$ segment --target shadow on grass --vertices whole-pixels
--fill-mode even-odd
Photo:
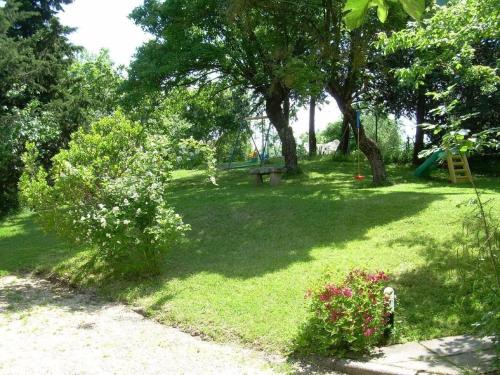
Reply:
[[[314,248],[328,248],[332,255],[332,259],[352,241],[361,241],[367,237],[367,232],[373,228],[414,216],[434,202],[444,199],[444,195],[434,192],[424,192],[392,191],[386,188],[371,188],[369,183],[358,184],[352,179],[350,166],[343,166],[335,171],[322,166],[312,165],[303,176],[298,176],[275,188],[268,185],[254,186],[246,172],[238,170],[222,174],[219,178],[220,187],[212,187],[202,183],[199,179],[181,179],[167,199],[193,228],[184,244],[168,251],[160,277],[138,284],[116,286],[132,289],[134,294],[142,296],[155,295],[151,303],[153,309],[161,309],[163,303],[155,300],[167,293],[171,299],[170,291],[166,284],[171,280],[182,280],[201,273],[217,274],[229,278],[245,280],[259,277],[285,269],[296,263],[306,263],[316,259],[310,254]]]
[[[395,333],[387,342],[381,342],[382,345],[399,342],[403,337],[412,341],[458,335],[479,333],[473,326],[480,321],[488,311],[499,310],[495,306],[495,302],[491,303],[491,296],[485,296],[485,290],[479,289],[477,283],[479,275],[475,275],[477,258],[472,257],[464,257],[462,253],[457,252],[457,239],[441,242],[424,235],[410,232],[408,235],[388,243],[389,247],[402,244],[421,253],[425,263],[395,276],[389,284],[395,288],[397,297]],[[294,356],[300,357],[305,353],[315,353],[316,342],[327,339],[327,337],[317,337],[317,320],[312,316],[303,324],[293,341]],[[471,339],[465,338],[456,340],[452,343],[444,347],[448,349],[458,348]]]
[[[349,169],[332,171],[310,168],[304,178],[298,177],[275,188],[268,186],[253,186],[245,172],[237,171],[221,176],[219,189],[183,181],[169,197],[169,201],[183,214],[184,220],[192,226],[186,245],[169,252],[165,274],[167,278],[181,278],[199,272],[211,272],[234,278],[250,278],[277,271],[297,262],[306,262],[311,260],[310,250],[319,247],[330,247],[332,252],[342,251],[345,245],[353,240],[363,240],[370,229],[413,216],[434,202],[445,198],[442,194],[425,192],[391,191],[384,188],[368,188],[369,185],[359,185],[350,178]]]
[[[480,321],[488,309],[483,291],[477,289],[474,281],[479,276],[474,274],[475,264],[479,260],[472,257],[464,257],[457,249],[457,239],[450,241],[440,242],[426,236],[413,233],[396,241],[415,249],[423,255],[425,263],[399,275],[394,281],[398,297],[398,317],[402,326],[406,327],[412,332],[399,332],[405,336],[417,339],[460,334],[465,332],[472,333],[474,324]]]
[[[45,233],[34,223],[31,215],[27,213],[23,213],[16,216],[12,216],[4,220],[0,228],[0,274],[4,273],[18,273],[31,271],[41,269],[49,269],[63,260],[75,255],[79,250],[64,245],[53,236]]]

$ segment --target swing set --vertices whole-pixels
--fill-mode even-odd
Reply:
[[[355,180],[359,181],[363,181],[365,178],[365,176],[361,175],[360,162],[360,149],[359,145],[360,141],[360,131],[361,127],[360,118],[360,111],[356,111],[356,115],[357,143],[357,173],[354,177]]]
[[[269,119],[265,116],[255,116],[253,117],[247,117],[240,128],[230,156],[228,162],[221,165],[221,168],[226,170],[250,167],[251,166],[257,166],[262,167],[267,160],[269,160],[271,142],[270,141],[271,129],[272,127],[270,122],[266,125],[266,120]],[[244,161],[239,162],[234,160],[238,150],[237,149],[241,136],[244,132],[246,129],[250,134],[250,136],[254,149],[250,155],[248,155],[249,159]],[[252,126],[252,122],[258,122],[253,128]],[[259,134],[260,139],[257,137],[257,133],[261,133]],[[260,142],[260,150],[258,144],[259,140]]]
[[[360,141],[360,135],[361,123],[360,119],[361,115],[360,110],[356,111],[356,135],[357,139],[356,146],[356,165],[357,163],[356,173],[354,177],[355,180],[359,181],[363,181],[365,178],[365,176],[361,174],[361,170],[360,149],[359,145]],[[349,136],[347,136],[348,130],[349,128],[347,127],[342,135],[340,143],[342,144],[343,143],[347,141],[347,144],[349,144],[349,139],[344,139]]]
[[[228,161],[220,166],[221,169],[229,170],[254,166],[262,167],[265,162],[269,160],[271,143],[270,138],[271,130],[272,126],[270,122],[266,126],[265,122],[269,117],[260,115],[262,116],[246,117],[239,130],[238,134]],[[234,160],[236,155],[239,142],[242,134],[246,129],[250,134],[250,136],[254,150],[249,156],[248,160],[238,162]],[[357,181],[362,181],[366,178],[361,173],[361,159],[359,143],[360,143],[361,117],[359,109],[356,113],[356,134],[357,138],[356,151],[357,156],[356,159],[357,169],[354,178]],[[259,140],[256,136],[256,133],[260,133],[260,149],[257,143]],[[256,132],[252,128],[252,122],[259,122],[255,128]],[[343,139],[346,135],[345,132],[342,137]]]

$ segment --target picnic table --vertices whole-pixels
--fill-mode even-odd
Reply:
[[[251,169],[249,174],[255,176],[255,181],[257,185],[263,185],[263,175],[270,175],[270,183],[272,186],[276,186],[280,184],[283,175],[286,171],[286,167],[261,167],[259,168]]]

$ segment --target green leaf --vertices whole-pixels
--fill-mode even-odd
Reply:
[[[368,9],[373,7],[377,7],[377,16],[381,22],[385,22],[387,18],[389,9],[388,5],[387,0],[347,0],[344,9],[345,12],[349,12],[344,16],[344,20],[348,29],[352,30],[360,26],[364,23]]]
[[[347,1],[344,7],[344,11],[349,13],[344,16],[344,20],[347,28],[350,30],[354,29],[362,25],[366,17],[367,12],[371,1],[369,0],[347,0]]]
[[[407,13],[413,18],[417,20],[421,19],[425,9],[425,0],[399,0],[405,11]]]
[[[386,21],[388,15],[389,7],[386,1],[382,0],[376,0],[371,2],[377,6],[377,15],[380,21],[383,23]]]

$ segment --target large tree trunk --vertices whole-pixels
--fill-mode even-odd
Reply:
[[[413,156],[413,164],[418,165],[422,163],[422,159],[419,159],[418,154],[423,150],[424,146],[424,131],[421,126],[425,121],[425,91],[423,88],[419,88],[418,91],[416,109],[416,121],[417,125],[416,128],[414,145]]]
[[[349,121],[345,118],[347,117],[343,117],[343,122],[342,126],[340,143],[339,145],[339,149],[343,155],[348,155],[349,151],[349,142],[350,134]]]
[[[374,184],[382,184],[387,181],[387,175],[384,164],[382,154],[376,142],[367,137],[363,125],[358,129],[356,123],[356,117],[355,112],[352,106],[352,94],[349,92],[342,95],[340,91],[336,88],[334,84],[330,84],[326,87],[328,91],[336,101],[345,121],[349,123],[357,141],[358,139],[358,130],[359,130],[359,148],[367,158],[370,164],[372,172],[372,179]]]
[[[376,142],[374,142],[371,138],[367,137],[363,125],[358,129],[356,125],[356,118],[355,111],[349,103],[344,109],[343,116],[347,118],[351,126],[351,128],[357,140],[359,130],[359,148],[367,158],[370,164],[372,172],[373,182],[375,184],[381,184],[387,181],[387,175],[384,164],[382,154]]]
[[[310,157],[318,155],[317,154],[317,143],[315,131],[315,122],[316,102],[316,98],[312,96],[310,100],[309,113],[309,133],[308,137],[309,145],[309,155]]]
[[[271,96],[266,99],[266,113],[271,123],[277,131],[282,144],[282,154],[285,160],[285,165],[288,173],[296,173],[299,171],[298,164],[296,146],[296,142],[293,135],[293,131],[289,124],[289,115],[290,111],[289,104],[289,100],[288,95],[283,101],[278,97]]]

